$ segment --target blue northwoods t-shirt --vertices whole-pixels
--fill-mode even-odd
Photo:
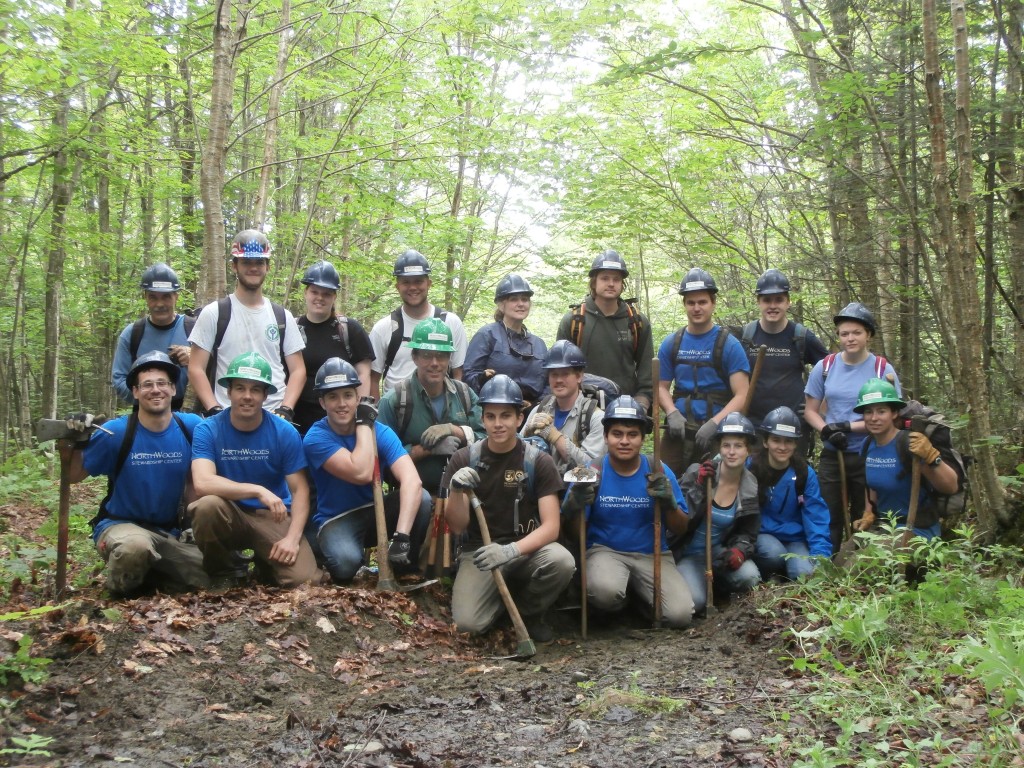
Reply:
[[[104,530],[117,522],[139,522],[147,526],[154,526],[170,532],[176,530],[178,507],[190,466],[192,449],[173,418],[166,430],[155,433],[138,424],[130,452],[120,472],[107,508],[110,516],[96,524],[92,539],[96,542]],[[113,433],[109,435],[96,429],[84,451],[83,466],[90,475],[108,475],[113,472],[125,435],[129,419],[127,415],[105,423],[103,427]],[[196,414],[178,414],[189,431],[195,430],[202,420]]]
[[[307,467],[298,430],[284,420],[264,411],[260,427],[250,432],[242,432],[231,425],[229,408],[202,422],[196,429],[193,441],[193,459],[207,459],[214,462],[219,476],[241,483],[250,483],[262,486],[278,496],[290,509],[291,499],[286,477]],[[250,498],[236,502],[242,509],[253,510],[263,508],[258,499]]]
[[[602,461],[600,485],[595,501],[591,506],[587,524],[587,546],[602,545],[617,551],[648,554],[652,552],[653,541],[654,504],[646,489],[646,476],[651,470],[647,457],[642,455],[640,468],[632,476],[622,476],[612,469],[607,455]],[[677,505],[685,511],[686,505],[684,497],[673,473],[663,464],[662,469],[671,484]],[[667,529],[663,524],[661,550],[667,550]]]
[[[322,467],[340,449],[352,451],[356,444],[356,434],[339,435],[331,429],[325,416],[314,424],[304,437],[303,446],[317,492],[317,508],[311,515],[317,529],[330,520],[348,511],[371,504],[373,500],[373,484],[356,485],[333,475]],[[396,433],[389,427],[378,421],[375,426],[379,459],[382,471],[390,467],[403,456],[408,455]]]
[[[694,391],[694,374],[696,370],[698,390],[702,392],[730,392],[728,381],[722,381],[714,365],[708,365],[695,368],[689,362],[712,362],[715,341],[719,332],[729,333],[717,325],[704,334],[692,334],[685,329],[676,360],[670,360],[674,339],[674,333],[663,339],[658,351],[661,381],[675,381],[676,407],[686,415],[685,397]],[[741,371],[749,373],[750,369],[749,362],[740,342],[730,334],[722,348],[722,368],[730,375]],[[705,399],[694,399],[691,404],[694,418],[702,422],[722,409],[720,405],[714,405],[714,413],[707,415]]]

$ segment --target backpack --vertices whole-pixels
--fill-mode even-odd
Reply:
[[[839,353],[830,353],[823,359],[822,376],[823,383],[827,378],[828,374],[833,366]],[[883,379],[887,364],[887,360],[883,356],[875,355],[874,369],[876,378]]]
[[[112,497],[117,478],[123,468],[134,442],[138,424],[138,411],[133,411],[129,417],[124,436],[115,463],[114,469],[108,476],[107,491],[105,497],[101,500],[97,514],[88,523],[91,529],[95,529],[97,524],[110,516],[107,505]],[[187,430],[184,422],[177,413],[172,413],[172,417],[190,446],[192,445],[192,433]]]
[[[348,318],[342,315],[336,315],[334,319],[339,338],[345,349],[345,359],[352,363],[352,350],[350,340],[349,322]],[[300,329],[304,327],[302,323],[297,318],[297,323]]]
[[[391,316],[391,321],[392,333],[386,350],[384,363],[381,375],[381,379],[386,379],[387,373],[393,362],[403,341],[409,341],[411,337],[406,337],[402,335],[403,325],[402,309],[399,307],[392,311]],[[444,321],[448,313],[440,308],[435,306],[434,308],[433,317]]]
[[[712,358],[710,362],[686,362],[689,366],[696,369],[709,366],[713,367],[720,380],[726,385],[726,392],[703,392],[696,390],[688,395],[687,399],[696,397],[705,399],[709,401],[708,411],[709,419],[712,411],[711,404],[723,405],[731,399],[732,393],[728,372],[724,369],[723,358],[723,352],[727,339],[732,335],[725,326],[717,325],[718,333],[715,340],[712,352]],[[672,349],[670,358],[673,370],[680,350],[685,330],[684,326],[677,330],[673,337]],[[692,420],[690,413],[685,413],[688,420]],[[673,376],[673,398],[675,389],[674,374]]]
[[[514,502],[514,517],[513,530],[517,532],[520,528],[519,519],[519,502],[528,494],[533,496],[535,485],[536,463],[542,451],[530,442],[523,441],[525,450],[523,466],[526,482],[520,481],[517,496]],[[469,450],[469,466],[475,469],[479,468],[480,461],[482,456],[482,446],[487,438],[471,443]],[[530,521],[535,523],[539,525],[539,521]]]
[[[942,414],[916,400],[909,400],[898,416],[897,452],[900,458],[902,468],[899,475],[901,479],[909,473],[914,459],[909,447],[909,433],[913,431],[925,434],[938,451],[944,463],[953,468],[957,476],[957,490],[952,494],[943,494],[938,492],[922,477],[928,496],[926,507],[940,518],[960,515],[965,511],[969,492],[969,481],[967,470],[974,458],[970,456],[965,456],[953,447],[951,429]],[[862,448],[861,455],[865,458],[874,438],[869,437]]]
[[[586,319],[585,301],[578,304],[570,305],[571,315],[569,333],[569,339],[582,350],[584,330]],[[643,319],[635,305],[637,298],[623,299],[626,306],[628,321],[633,343],[633,350],[634,356],[638,353],[640,345],[640,338],[643,327]]]
[[[398,383],[395,388],[397,401],[395,405],[396,426],[394,430],[401,440],[406,443],[405,434],[411,421],[413,409],[409,406],[412,390],[412,377],[408,377]],[[467,416],[471,415],[473,409],[469,386],[459,380],[452,379],[458,397]]]
[[[215,337],[206,370],[207,377],[212,388],[216,388],[216,373],[218,352],[230,321],[232,310],[230,296],[221,298],[217,301],[218,311],[218,319]],[[273,311],[278,329],[280,362],[284,371],[285,381],[289,376],[289,371],[285,362],[284,341],[286,325],[286,316],[284,307],[275,302],[271,301]]]
[[[738,328],[730,328],[730,331],[740,340],[749,356],[754,347],[753,340],[760,321],[754,320],[744,325],[742,329]],[[794,321],[794,336],[793,338],[801,365],[803,366],[806,346],[807,328],[802,324]]]
[[[132,327],[129,343],[129,349],[131,361],[134,362],[138,356],[138,352],[148,319],[144,317],[135,321]],[[196,322],[196,317],[188,313],[184,313],[184,330],[186,338],[191,334]]]

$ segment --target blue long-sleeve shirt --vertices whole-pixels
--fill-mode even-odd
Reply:
[[[501,322],[494,322],[484,326],[475,333],[469,344],[463,370],[463,380],[478,393],[487,379],[484,374],[485,369],[493,369],[495,373],[507,375],[520,386],[525,399],[534,402],[545,391],[547,381],[543,365],[547,352],[546,344],[542,339],[527,331],[522,335],[509,332]]]
[[[184,327],[184,315],[179,314],[171,325],[164,327],[156,326],[147,318],[137,353],[136,358],[154,350],[168,353],[170,345],[188,345],[188,337]],[[132,393],[126,382],[126,377],[134,362],[130,350],[130,343],[134,323],[129,323],[122,331],[118,339],[112,365],[111,382],[120,399],[127,403],[135,402]],[[187,368],[181,368],[177,383],[176,398],[183,398],[188,381]]]
[[[802,497],[798,492],[796,471],[792,467],[788,467],[775,485],[766,491],[761,509],[761,533],[770,534],[782,542],[805,541],[811,555],[831,557],[832,549],[829,528],[830,512],[822,497],[817,476],[812,466],[807,468],[807,478]]]

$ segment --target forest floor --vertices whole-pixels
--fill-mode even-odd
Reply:
[[[8,747],[11,737],[51,739],[40,754],[0,754],[0,765],[87,766],[118,763],[147,766],[605,766],[771,766],[792,764],[784,758],[787,729],[801,727],[801,718],[783,715],[804,684],[785,661],[784,621],[765,612],[767,589],[731,602],[687,630],[652,629],[638,614],[591,620],[588,640],[581,639],[578,609],[553,613],[557,639],[523,662],[505,658],[517,645],[511,629],[498,629],[478,639],[455,633],[450,625],[449,594],[442,584],[404,594],[376,591],[373,576],[348,588],[320,587],[283,591],[254,586],[221,594],[153,595],[131,600],[110,600],[98,575],[69,595],[64,607],[29,620],[0,623],[0,638],[8,660],[21,631],[33,637],[32,657],[52,659],[46,679],[33,684],[11,675],[2,697],[4,713],[0,741]],[[14,583],[2,612],[31,609],[40,585]],[[46,509],[9,511],[5,517],[27,538],[46,517]]]

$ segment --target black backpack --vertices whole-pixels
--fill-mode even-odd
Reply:
[[[409,426],[412,416],[412,409],[409,403],[412,393],[412,376],[401,381],[395,386],[396,396],[395,412],[396,420],[396,426],[394,430],[403,443],[407,442],[405,433]],[[469,386],[459,380],[452,379],[458,397],[468,418],[472,413],[473,409]]]
[[[138,352],[148,319],[144,317],[139,319],[133,324],[129,342],[129,348],[131,361],[134,362],[138,356]],[[191,334],[196,322],[197,317],[189,313],[183,313],[184,319],[184,330],[186,338]]]
[[[230,296],[221,298],[217,301],[218,311],[218,319],[216,332],[206,369],[207,378],[212,388],[216,391],[216,373],[218,352],[231,318],[232,310]],[[289,376],[289,371],[285,362],[284,341],[286,325],[286,313],[283,306],[271,301],[273,311],[278,329],[280,362],[284,371],[285,381]]]

